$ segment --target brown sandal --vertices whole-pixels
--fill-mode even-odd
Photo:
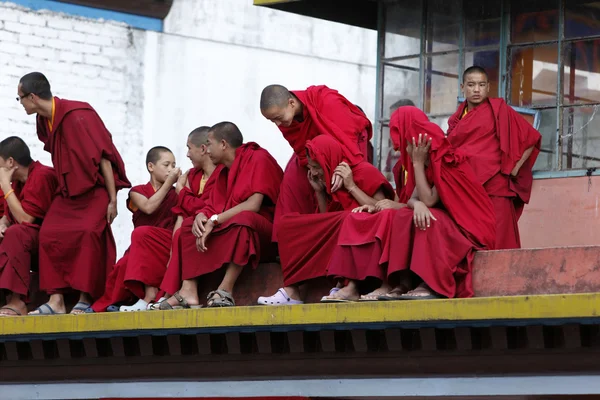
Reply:
[[[197,309],[203,307],[200,305],[190,305],[180,294],[177,290],[172,296],[176,299],[179,305],[173,306],[170,305],[167,300],[161,301],[158,310],[166,310],[189,309]]]
[[[207,307],[211,308],[216,307],[228,307],[235,306],[235,302],[232,296],[232,294],[227,291],[218,289],[219,290],[212,291],[208,294],[207,299]]]

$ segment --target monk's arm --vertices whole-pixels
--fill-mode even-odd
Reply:
[[[245,201],[229,209],[218,215],[218,224],[223,224],[224,223],[236,215],[244,211],[249,211],[259,213],[264,197],[263,193],[254,193]]]
[[[115,182],[112,165],[110,161],[102,157],[100,164],[100,169],[104,179],[107,190],[109,195],[109,201],[116,204],[116,187]]]
[[[178,230],[181,228],[183,220],[183,217],[180,215],[178,215],[173,229],[173,237],[177,231]]]
[[[533,151],[534,147],[533,146],[524,151],[524,152],[520,160],[519,160],[514,168],[511,173],[512,176],[516,176],[523,165],[531,155]]]
[[[150,198],[148,198],[139,193],[134,192],[130,194],[130,199],[134,207],[139,209],[144,213],[149,215],[155,212],[164,200],[169,191],[172,187],[167,184],[163,184]]]
[[[6,198],[6,202],[12,214],[16,220],[19,224],[24,223],[33,223],[36,218],[26,213],[22,207],[21,203],[18,199],[16,195],[13,193]],[[10,224],[6,221],[8,226]]]
[[[320,192],[315,192],[316,194],[319,212],[320,213],[326,213],[327,211],[327,197],[326,192],[322,191]]]
[[[0,219],[0,226],[9,227],[11,225],[9,221],[7,216],[5,215],[1,218]]]
[[[353,186],[355,187],[351,189],[350,193],[360,205],[375,205],[379,201],[385,199],[385,195],[381,189],[378,190],[373,197],[370,196],[363,191],[357,186]]]
[[[422,202],[428,207],[432,207],[439,201],[439,197],[437,192],[434,187],[430,186],[425,173],[425,168],[423,164],[419,163],[414,163],[415,184],[415,188],[418,199]]]

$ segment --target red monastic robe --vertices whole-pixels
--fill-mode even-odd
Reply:
[[[115,265],[107,278],[104,293],[92,306],[93,312],[103,312],[111,305],[132,300],[132,294],[139,299],[144,297],[144,284],[157,286],[165,271],[171,244],[171,237],[175,219],[172,210],[177,201],[176,191],[173,187],[165,197],[157,210],[151,214],[146,214],[132,205],[129,197],[127,201],[127,208],[133,213],[132,218],[134,229],[132,233],[131,244],[122,257]],[[146,184],[133,187],[130,192],[138,193],[148,198],[156,193],[150,182]]]
[[[190,184],[190,189],[184,188],[179,194],[179,198],[177,206],[173,208],[173,212],[178,216],[182,216],[184,220],[194,216],[205,207],[210,195],[213,190],[226,191],[227,183],[227,174],[222,174],[223,165],[217,165],[215,169],[205,184],[201,189],[201,179],[204,171],[197,169],[192,169],[188,175],[188,180]],[[180,260],[181,244],[181,228],[174,233],[172,240],[171,257],[162,281],[159,286],[161,290],[156,297],[161,298],[165,293],[172,294],[176,292],[181,286],[182,281]]]
[[[337,140],[342,146],[344,158],[353,166],[367,158],[367,144],[372,136],[372,127],[370,122],[362,111],[335,90],[330,89],[325,86],[312,86],[303,91],[295,91],[291,92],[303,103],[303,121],[293,121],[289,127],[279,127],[284,137],[294,150],[294,154],[286,166],[275,214],[273,237],[276,242],[278,226],[281,216],[295,212],[308,215],[313,212],[315,207],[313,190],[306,178],[307,173],[306,164],[306,142],[320,135],[327,135]]]
[[[39,236],[39,246],[40,288],[51,294],[71,289],[87,293],[96,298],[103,294],[106,276],[115,264],[116,248],[112,232],[106,218],[109,197],[100,168],[101,158],[109,160],[113,168],[117,190],[131,186],[125,174],[124,164],[112,141],[112,137],[97,114],[90,105],[86,103],[59,99],[55,97],[53,101],[53,119],[37,116],[37,135],[44,144],[44,149],[51,153],[53,163],[58,179],[59,191],[45,217]]]
[[[469,297],[473,295],[471,279],[473,252],[477,249],[493,249],[495,240],[495,218],[492,204],[484,189],[477,179],[463,156],[452,148],[437,125],[428,122],[426,116],[415,107],[406,106],[399,109],[391,117],[390,126],[394,147],[401,151],[401,161],[403,168],[395,168],[396,174],[408,171],[405,180],[403,176],[395,176],[396,180],[405,182],[399,196],[402,202],[408,201],[415,189],[414,170],[406,149],[408,142],[424,133],[433,139],[430,155],[430,163],[426,170],[429,182],[439,191],[440,203],[430,209],[437,219],[424,231],[414,227],[413,209],[387,210],[374,214],[350,214],[344,222],[335,252],[332,257],[328,270],[328,275],[362,281],[370,276],[384,281],[392,273],[408,269],[415,273],[435,291],[447,297]]]
[[[58,183],[54,169],[35,161],[28,167],[28,177],[24,184],[16,181],[11,184],[15,192],[10,196],[16,196],[19,200],[24,212],[36,219],[33,223],[25,223],[19,224],[6,205],[6,215],[10,224],[9,228],[5,231],[4,236],[0,243],[0,289],[7,290],[24,296],[28,296],[30,281],[30,270],[37,270],[38,260],[38,239],[40,226],[51,204],[57,189]]]
[[[317,137],[306,144],[310,157],[322,167],[324,174],[324,179],[329,200],[327,213],[320,213],[316,210],[310,215],[294,213],[282,217],[279,234],[279,250],[284,280],[286,286],[325,276],[327,264],[336,245],[341,225],[349,211],[360,205],[344,187],[331,194],[331,180],[334,170],[344,159],[342,146],[335,140],[328,136],[323,135]],[[352,167],[354,183],[364,192],[372,198],[380,189],[388,199],[394,199],[394,191],[380,171],[366,161],[362,161]]]
[[[520,239],[518,227],[518,220],[525,204],[529,202],[533,180],[532,169],[538,155],[541,143],[541,134],[501,99],[491,98],[463,116],[467,103],[463,103],[449,120],[448,139],[453,146],[465,154],[479,182],[483,184],[495,208],[497,228],[496,249],[520,248]],[[510,176],[511,172],[526,150],[534,146],[534,150],[515,178]]]
[[[200,253],[196,247],[196,238],[191,231],[193,218],[186,219],[181,229],[181,254],[182,276],[184,280],[196,278],[210,273],[229,263],[245,266],[250,264],[254,269],[261,260],[271,260],[275,257],[274,247],[271,241],[273,211],[279,192],[283,172],[273,157],[256,143],[249,142],[236,149],[236,156],[230,170],[222,169],[221,174],[227,174],[227,192],[213,190],[206,206],[200,211],[209,217],[214,214],[221,213],[244,202],[254,194],[263,193],[264,199],[259,212],[244,211],[214,228],[206,244],[208,250]]]

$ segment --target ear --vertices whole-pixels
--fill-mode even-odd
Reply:
[[[154,164],[150,162],[147,164],[147,168],[151,173],[154,169]]]

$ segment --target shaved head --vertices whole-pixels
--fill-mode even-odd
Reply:
[[[210,131],[210,127],[206,126],[200,126],[192,131],[188,136],[188,141],[197,147],[207,144],[208,136],[208,132]]]
[[[51,88],[50,84],[47,78],[42,73],[38,72],[33,72],[25,75],[20,79],[19,83],[24,95],[30,94],[34,94],[41,98],[41,99],[48,100],[52,99],[52,95]]]
[[[223,140],[229,144],[232,148],[236,148],[240,147],[243,143],[243,136],[241,132],[237,126],[231,122],[225,121],[216,124],[212,127],[210,129],[209,133],[213,136],[215,140],[219,142]]]
[[[13,137],[9,137],[0,142],[0,156],[5,160],[12,158],[19,164],[24,167],[28,167],[33,161],[30,155],[30,149],[22,139],[18,137],[14,136]]]
[[[172,151],[166,147],[162,146],[157,146],[150,149],[147,154],[146,160],[146,164],[153,163],[151,164],[156,164],[160,159],[163,153],[171,153],[172,155]]]
[[[276,84],[270,85],[264,88],[261,94],[260,102],[260,106],[261,110],[267,110],[272,107],[284,107],[288,104],[288,100],[292,97],[292,93],[285,87],[281,85]]]
[[[489,77],[485,69],[481,67],[477,66],[471,66],[464,71],[463,76],[463,83],[466,81],[466,77],[470,74],[475,73],[479,73],[484,75],[487,80],[489,80]]]

